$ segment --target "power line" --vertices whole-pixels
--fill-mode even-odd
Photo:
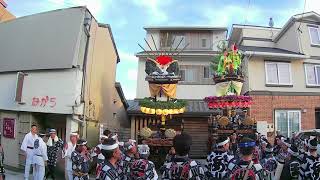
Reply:
[[[251,0],[248,0],[248,4],[245,17],[245,23],[243,24],[247,24],[248,22],[248,14],[250,10]]]

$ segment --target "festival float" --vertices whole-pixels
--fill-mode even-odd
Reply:
[[[182,48],[179,47],[183,39],[181,39],[177,47],[173,47],[173,41],[168,50],[161,50],[157,48],[153,37],[152,36],[153,44],[155,49],[152,49],[150,44],[145,39],[145,41],[151,51],[146,51],[139,43],[139,45],[147,55],[145,66],[146,80],[148,83],[150,93],[150,97],[147,97],[139,101],[140,108],[141,112],[156,119],[160,119],[160,121],[155,121],[149,124],[145,127],[141,129],[138,135],[138,141],[144,144],[148,144],[152,155],[151,159],[155,162],[159,162],[159,165],[163,163],[165,156],[173,144],[172,140],[175,135],[180,133],[183,129],[183,120],[174,117],[185,112],[186,105],[186,101],[177,99],[176,96],[177,83],[181,80],[181,76],[179,74],[179,67],[177,58],[182,51],[188,46],[188,44]],[[167,36],[166,43],[168,43],[168,34]]]
[[[228,136],[235,132],[235,133],[245,135],[254,135],[256,131],[256,121],[248,115],[249,108],[252,103],[252,99],[250,96],[242,95],[241,94],[244,78],[242,67],[242,61],[243,57],[242,54],[235,45],[232,45],[230,49],[226,48],[225,42],[217,46],[221,53],[212,60],[211,67],[214,72],[213,79],[216,85],[216,96],[205,97],[204,101],[207,103],[209,109],[216,110],[217,114],[211,115],[208,121],[209,144],[208,145],[210,151],[213,143],[214,145],[216,140],[220,135]]]

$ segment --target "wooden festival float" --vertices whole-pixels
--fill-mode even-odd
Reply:
[[[210,109],[215,109],[218,114],[211,115],[208,121],[208,147],[210,151],[218,136],[228,136],[234,133],[251,136],[251,135],[255,135],[256,129],[256,121],[248,115],[249,108],[252,103],[252,99],[250,96],[240,95],[244,79],[242,68],[242,60],[243,56],[236,46],[232,44],[231,49],[227,49],[224,43],[221,43],[218,47],[222,53],[212,61],[211,67],[214,71],[214,75],[213,79],[216,85],[216,89],[217,95],[208,97],[204,99]]]
[[[139,101],[140,108],[141,112],[156,119],[160,119],[160,121],[154,121],[141,129],[138,135],[138,140],[140,143],[149,144],[151,155],[150,159],[155,162],[157,167],[163,164],[166,155],[173,144],[172,140],[175,135],[181,133],[183,130],[183,120],[174,117],[185,112],[187,102],[176,98],[177,83],[181,80],[181,76],[179,74],[179,68],[178,61],[176,58],[188,45],[188,44],[178,51],[177,51],[183,39],[182,38],[176,47],[172,47],[173,41],[171,44],[169,49],[164,51],[157,49],[156,44],[153,37],[151,35],[155,50],[152,49],[150,44],[145,40],[146,43],[150,49],[150,51],[146,51],[139,43],[139,45],[147,55],[145,66],[146,77],[145,80],[148,81],[150,96]],[[167,42],[168,40],[168,34],[167,36]]]

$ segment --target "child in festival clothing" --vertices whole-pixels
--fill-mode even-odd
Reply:
[[[142,144],[144,145],[138,145],[138,151],[140,159],[135,160],[131,166],[131,169],[130,174],[131,174],[130,178],[131,178],[134,180],[157,180],[158,178],[157,172],[156,172],[154,163],[148,160],[148,158],[150,154],[150,148],[146,145]]]
[[[255,164],[253,161],[253,154],[256,146],[256,142],[250,138],[244,137],[240,142],[238,145],[241,154],[241,158],[239,158],[231,160],[228,166],[228,171],[229,179],[233,180],[252,179],[260,180],[263,179],[263,169],[261,165],[259,164]]]
[[[264,176],[265,180],[272,180],[275,175],[275,173],[277,166],[277,162],[274,156],[273,155],[273,149],[271,145],[269,144],[268,144],[265,149],[264,152],[264,157],[265,158],[261,159],[261,164],[264,170]]]

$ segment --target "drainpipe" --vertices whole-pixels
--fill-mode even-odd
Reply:
[[[88,58],[89,45],[90,39],[90,33],[92,18],[91,14],[86,10],[84,21],[83,25],[84,31],[87,37],[87,41],[86,42],[84,55],[83,68],[83,76],[82,83],[81,98],[81,102],[84,103],[83,114],[83,121],[82,126],[85,126],[85,136],[87,136],[86,113],[86,104],[85,100],[86,90],[86,78],[87,74],[86,74]]]

